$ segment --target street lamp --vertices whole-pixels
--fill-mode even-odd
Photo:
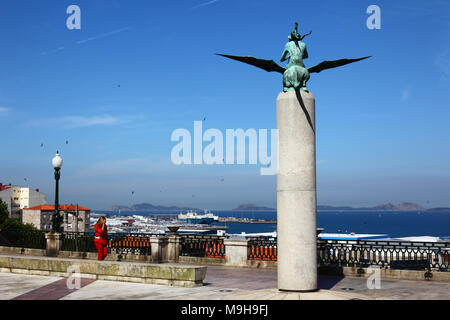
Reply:
[[[55,210],[52,221],[52,232],[57,233],[59,233],[61,228],[61,217],[59,211],[59,188],[60,170],[62,167],[63,161],[57,150],[56,156],[52,159],[52,164],[55,170],[54,174],[56,183],[55,190]]]

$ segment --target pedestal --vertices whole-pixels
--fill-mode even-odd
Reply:
[[[295,291],[304,292],[317,290],[317,247],[316,224],[316,181],[315,100],[312,93],[300,92],[301,100],[294,91],[285,93],[280,93],[277,100],[277,127],[279,131],[279,142],[278,146],[279,166],[277,180],[277,219],[278,289],[285,291]]]
[[[56,233],[50,232],[52,233],[46,233],[45,238],[46,236],[46,256],[53,257],[57,257],[62,246],[62,240],[61,235],[60,233]]]
[[[165,257],[166,252],[167,238],[168,237],[158,236],[153,236],[150,238],[151,246],[151,259],[153,263],[159,263],[163,262],[167,260],[167,257]]]
[[[177,234],[169,234],[167,238],[167,262],[171,263],[175,263],[179,262],[180,246],[180,236]]]
[[[242,239],[244,240],[238,239],[224,239],[224,244],[226,249],[226,253],[225,257],[226,265],[243,267],[247,267],[248,257],[248,240]]]

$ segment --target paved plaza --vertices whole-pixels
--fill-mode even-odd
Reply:
[[[318,293],[300,296],[296,294],[279,293],[277,289],[277,274],[275,269],[261,269],[239,268],[216,266],[208,266],[206,277],[203,286],[192,288],[98,280],[82,279],[80,289],[69,289],[64,278],[58,277],[25,275],[10,273],[0,273],[0,300],[231,300],[309,299],[369,299],[424,300],[429,299],[450,300],[450,283],[425,281],[381,280],[381,289],[369,290],[365,279],[354,277],[345,277],[319,276],[319,288],[321,289]]]

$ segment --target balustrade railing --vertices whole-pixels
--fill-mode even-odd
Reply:
[[[398,269],[439,271],[443,272],[450,271],[449,264],[450,246],[450,242],[416,242],[394,241],[378,241],[360,240],[356,241],[346,240],[323,240],[318,242],[318,263],[322,266],[344,266],[359,267],[378,266],[382,268]]]
[[[153,236],[158,236],[162,234],[134,233],[110,233],[108,236],[109,243],[108,244],[108,253],[119,254],[144,255],[151,255],[151,245],[150,238]],[[62,251],[91,252],[97,252],[94,240],[94,235],[89,233],[64,232],[62,235]]]
[[[260,237],[255,238],[248,238],[248,260],[272,261],[277,261],[277,242],[276,238]]]
[[[19,230],[2,230],[0,233],[0,246],[11,247],[25,248],[34,249],[46,249],[46,243],[45,232],[40,230],[31,230],[27,231]]]
[[[224,237],[219,236],[197,235],[182,235],[180,241],[181,248],[180,255],[183,256],[199,257],[216,258],[224,258],[225,254]]]
[[[450,271],[449,261],[450,251],[450,242],[412,242],[398,241],[340,240],[318,240],[318,266],[357,267],[361,267],[378,266],[383,268],[396,269],[419,270],[437,271],[444,272]],[[262,237],[248,238],[248,260],[271,261],[277,261],[277,245],[276,238]]]
[[[356,267],[361,268],[373,266],[389,269],[424,270],[430,271],[449,272],[450,241],[434,242],[421,242],[369,240],[318,240],[317,248],[318,266],[347,267]],[[224,258],[226,253],[223,236],[199,235],[180,235],[180,256],[215,258]],[[151,244],[150,237],[162,235],[160,234],[126,233],[128,234],[113,233],[109,235],[108,253],[139,255],[151,255]],[[46,248],[45,232],[37,230],[38,231],[0,231],[0,246],[42,249]],[[277,238],[265,237],[253,237],[248,239],[247,260],[272,261],[277,261]],[[62,251],[97,252],[92,234],[86,233],[64,232],[62,236]]]
[[[97,250],[94,241],[94,237],[91,233],[75,232],[64,232],[61,234],[62,244],[61,251],[88,252],[97,252]]]
[[[153,236],[159,236],[162,234],[152,234],[134,233],[122,234],[119,233],[115,234],[109,234],[109,240],[108,251],[111,253],[123,254],[140,255],[151,255],[151,245],[150,238]]]

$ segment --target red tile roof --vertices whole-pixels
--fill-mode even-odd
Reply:
[[[29,208],[25,208],[24,210],[32,210],[49,211],[53,211],[55,210],[55,206],[53,205],[40,205],[38,206],[37,206]],[[76,205],[59,205],[59,210],[62,211],[76,211]],[[81,211],[90,211],[90,209],[85,207],[79,206],[78,205],[78,210]]]

